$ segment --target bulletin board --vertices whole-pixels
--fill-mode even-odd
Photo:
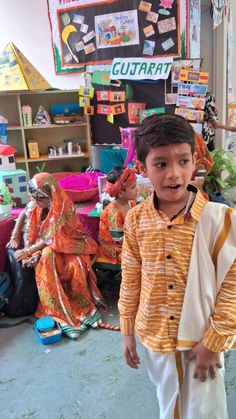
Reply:
[[[55,66],[56,73],[83,71],[86,65],[111,63],[114,57],[148,57],[165,56],[182,57],[186,55],[187,0],[154,0],[150,1],[134,0],[74,0],[69,2],[65,0],[48,0],[48,11],[51,29]]]
[[[126,84],[129,84],[133,91],[132,98],[126,101],[125,105],[127,110],[128,102],[146,102],[146,109],[160,107],[164,107],[167,114],[174,114],[175,109],[175,105],[169,105],[165,104],[165,98],[166,82],[167,84],[167,89],[170,90],[170,77],[168,81],[160,80],[156,82],[152,82],[144,81],[145,82],[125,81],[118,89],[125,89]],[[100,115],[96,114],[90,118],[91,124],[92,144],[111,144],[115,143],[120,144],[121,140],[120,127],[133,127],[136,125],[130,125],[127,112],[115,116],[114,124],[110,124],[107,120],[106,115]],[[97,105],[96,96],[91,103],[96,107]],[[97,84],[96,89],[102,89]]]

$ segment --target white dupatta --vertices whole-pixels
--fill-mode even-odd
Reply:
[[[213,316],[218,293],[226,275],[233,263],[236,257],[236,211],[222,204],[208,202],[203,209],[200,219],[197,225],[193,242],[192,250],[183,305],[179,326],[177,348],[179,350],[189,350],[193,345],[202,340],[206,331],[210,325],[210,316]]]

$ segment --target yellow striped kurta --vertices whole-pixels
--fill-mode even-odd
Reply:
[[[189,214],[185,221],[183,215],[179,216],[171,222],[165,214],[156,210],[153,201],[153,196],[148,199],[128,212],[125,223],[125,231],[122,255],[122,279],[119,303],[121,333],[126,334],[131,334],[135,331],[144,345],[155,351],[166,352],[175,352],[176,348],[178,328],[183,302],[193,239],[196,226],[206,202],[202,194],[198,192]],[[221,351],[227,349],[227,337],[236,334],[236,261],[229,271],[220,290],[210,328],[206,332],[203,341],[204,346],[213,351]]]

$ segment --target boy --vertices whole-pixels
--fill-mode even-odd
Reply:
[[[194,132],[190,124],[182,117],[175,115],[163,115],[146,118],[136,132],[135,146],[140,170],[143,175],[148,176],[154,188],[154,195],[129,211],[126,218],[122,258],[122,279],[119,303],[121,332],[123,336],[123,353],[127,364],[132,368],[138,368],[140,360],[136,350],[135,332],[146,349],[149,376],[157,388],[161,419],[227,419],[226,397],[224,387],[223,352],[233,345],[236,332],[236,230],[236,211],[221,204],[209,203],[197,188],[189,184],[194,170]]]

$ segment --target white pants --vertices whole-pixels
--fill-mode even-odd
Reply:
[[[226,396],[224,384],[224,368],[218,370],[214,379],[209,378],[204,382],[193,378],[193,374],[195,365],[195,359],[186,364],[186,354],[184,351],[170,354],[165,354],[158,352],[154,352],[146,348],[147,356],[149,377],[157,389],[157,397],[159,402],[160,412],[160,419],[228,419],[226,400]],[[222,365],[224,365],[224,356],[222,352]]]

